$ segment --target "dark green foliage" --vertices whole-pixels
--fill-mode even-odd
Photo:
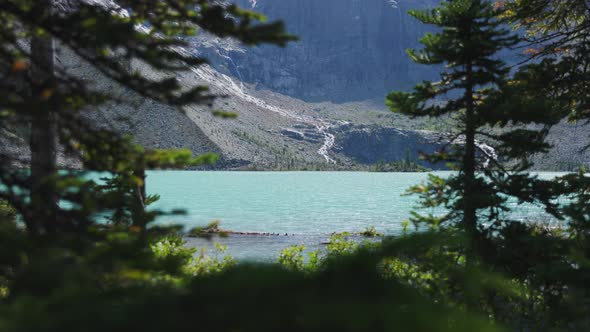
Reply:
[[[153,285],[147,293],[144,287],[131,286],[114,288],[106,292],[91,288],[77,289],[71,286],[58,289],[41,302],[22,298],[9,307],[4,307],[3,312],[11,320],[1,323],[4,330],[66,331],[76,327],[89,331],[124,331],[139,329],[146,331],[207,329],[213,331],[230,331],[238,329],[244,331],[363,331],[369,328],[374,331],[414,330],[419,331],[493,331],[498,330],[484,325],[481,320],[467,318],[458,311],[451,311],[415,295],[413,289],[382,279],[373,265],[374,256],[366,251],[361,251],[345,260],[326,264],[322,273],[312,276],[297,271],[287,271],[277,266],[251,265],[241,265],[219,274],[192,279],[185,287],[179,288],[164,284]],[[55,306],[61,310],[48,314]]]
[[[503,7],[505,16],[526,32],[527,61],[532,63],[524,67],[522,75],[530,75],[523,86],[523,93],[533,95],[540,90],[547,94],[551,103],[564,106],[561,115],[571,121],[587,125],[590,118],[590,101],[589,96],[590,76],[590,7],[585,0],[558,0],[554,1],[536,0],[521,0],[507,3]],[[562,207],[561,211],[569,224],[568,234],[576,241],[576,257],[582,267],[588,267],[584,262],[589,258],[588,226],[590,213],[588,205],[590,186],[585,169],[582,164],[578,172],[563,177],[557,180],[556,190],[569,196],[571,200]],[[581,137],[581,141],[589,139]]]
[[[555,109],[554,105],[544,96],[545,89],[538,90],[536,96],[521,96],[521,86],[530,84],[531,73],[519,73],[513,80],[508,77],[509,69],[504,62],[498,59],[498,52],[516,45],[518,41],[497,17],[498,13],[489,1],[465,0],[442,1],[440,8],[424,11],[411,11],[411,15],[425,23],[440,27],[440,32],[426,35],[420,40],[424,45],[423,50],[408,50],[409,56],[418,63],[434,65],[445,64],[440,82],[425,82],[415,87],[413,93],[393,92],[387,98],[387,103],[393,111],[417,117],[423,116],[437,117],[449,114],[455,117],[458,122],[458,128],[451,136],[449,144],[439,152],[427,157],[432,162],[446,161],[460,173],[447,179],[431,177],[427,185],[412,187],[411,192],[419,194],[424,207],[444,206],[450,212],[443,216],[417,216],[411,221],[428,223],[434,226],[451,223],[459,225],[471,237],[473,252],[486,251],[486,235],[495,231],[494,221],[502,218],[505,211],[507,198],[504,194],[515,196],[524,201],[548,203],[550,195],[542,181],[517,173],[529,167],[528,157],[535,153],[546,151],[548,146],[544,141],[549,126],[558,122],[559,116],[550,116],[546,111]],[[504,129],[500,135],[491,130],[495,127]],[[542,129],[531,129],[529,124],[542,125]],[[534,191],[522,191],[521,187],[535,187]],[[485,147],[482,139],[494,148]],[[483,225],[484,220],[488,222],[488,226]]]
[[[186,277],[197,276],[219,273],[235,265],[235,260],[230,256],[224,254],[227,248],[217,243],[215,245],[215,251],[211,254],[206,252],[205,248],[200,249],[188,247],[186,242],[179,235],[168,235],[156,241],[149,246],[158,260],[166,261],[171,266],[182,266],[182,271]],[[179,278],[170,280],[183,281],[183,279]],[[219,255],[225,255],[220,258]]]
[[[590,325],[587,316],[589,293],[581,280],[588,280],[588,177],[582,172],[566,176],[555,181],[545,181],[526,173],[531,155],[546,152],[550,147],[544,140],[550,128],[569,115],[584,112],[587,92],[579,90],[586,82],[583,58],[589,53],[573,51],[584,49],[587,35],[583,30],[573,31],[567,20],[585,30],[586,26],[588,6],[576,6],[584,1],[506,1],[492,7],[491,2],[471,0],[449,0],[431,11],[411,13],[420,20],[440,27],[440,33],[427,35],[421,40],[425,46],[423,50],[407,52],[416,62],[427,64],[446,64],[439,83],[424,82],[411,93],[394,92],[387,97],[391,110],[414,116],[439,116],[451,113],[461,124],[447,148],[429,158],[434,161],[450,161],[460,174],[445,179],[431,175],[427,184],[412,187],[410,192],[418,195],[423,208],[444,207],[449,212],[437,215],[414,214],[411,220],[418,227],[426,223],[433,230],[428,233],[409,236],[388,245],[393,257],[388,258],[385,271],[393,278],[403,280],[430,296],[479,312],[516,330],[586,330]],[[553,58],[553,51],[545,52],[546,59],[519,67],[512,77],[496,53],[502,49],[516,47],[517,41],[502,27],[506,23],[499,17],[513,17],[536,34],[550,34],[553,45],[572,49]],[[507,218],[509,196],[518,201],[539,204],[555,217],[568,222],[558,225],[528,224]],[[493,146],[497,157],[478,145],[478,140]],[[556,197],[570,197],[568,202],[557,204]],[[568,8],[566,3],[572,3],[572,11]]]
[[[568,263],[568,253],[573,245],[556,230],[550,231],[543,227],[526,225],[519,223],[509,223],[502,231],[491,239],[494,246],[493,255],[489,255],[486,264],[481,264],[476,267],[469,267],[466,260],[469,248],[469,239],[452,229],[441,229],[390,240],[383,244],[387,257],[384,261],[383,270],[386,276],[404,282],[437,301],[443,301],[459,307],[468,307],[513,330],[577,330],[587,328],[588,322],[580,310],[573,310],[573,306],[581,304],[580,300],[587,297],[580,288],[575,289],[576,296],[572,297],[571,287],[575,285],[569,277],[583,278],[587,273]]]
[[[441,32],[424,36],[425,50],[408,52],[418,63],[447,65],[439,83],[425,82],[412,93],[392,93],[387,99],[392,110],[415,116],[451,115],[459,125],[448,147],[430,159],[448,161],[461,172],[447,179],[430,176],[428,185],[413,187],[424,207],[447,207],[449,214],[416,216],[412,221],[431,226],[431,230],[386,240],[383,244],[350,242],[350,234],[334,234],[323,257],[317,251],[303,257],[303,246],[284,250],[280,265],[234,264],[232,258],[211,256],[187,247],[177,227],[150,226],[160,211],[145,210],[158,196],[146,196],[145,169],[174,168],[213,162],[215,155],[193,158],[188,151],[147,151],[133,144],[130,138],[91,125],[83,115],[113,98],[104,91],[95,90],[80,78],[57,68],[53,71],[43,67],[49,53],[46,42],[53,38],[120,85],[143,96],[178,107],[212,100],[205,87],[180,87],[173,75],[205,61],[177,49],[186,45],[181,37],[203,30],[221,37],[234,37],[249,45],[267,42],[282,45],[294,38],[284,33],[281,23],[264,23],[261,15],[209,0],[117,1],[130,14],[80,1],[55,11],[48,1],[0,1],[0,126],[13,128],[34,127],[32,134],[55,134],[67,152],[79,156],[86,169],[109,173],[103,183],[90,182],[85,172],[56,173],[53,157],[34,151],[44,169],[30,173],[12,168],[13,156],[0,156],[0,229],[0,331],[263,331],[497,331],[503,325],[516,330],[588,330],[589,233],[588,180],[583,173],[568,175],[555,184],[523,174],[529,154],[544,151],[546,130],[568,112],[572,99],[552,77],[562,72],[556,59],[529,65],[508,80],[508,69],[497,58],[497,51],[516,44],[488,1],[464,0],[444,1],[441,8],[411,14],[426,23],[438,25]],[[543,204],[549,212],[572,222],[566,227],[555,229],[505,220],[507,195],[522,201]],[[158,82],[128,68],[132,61],[140,61],[153,70],[171,74]],[[485,138],[496,148],[497,159],[475,139]],[[197,235],[220,232],[218,223],[193,232]],[[571,203],[558,206],[552,199],[570,193]],[[217,116],[230,117],[234,115],[214,110]],[[372,228],[363,235],[379,235]],[[578,84],[579,76],[569,76]]]
[[[97,89],[59,66],[53,67],[53,43],[72,51],[108,79],[144,97],[180,108],[197,103],[208,103],[213,99],[204,86],[182,87],[173,75],[204,63],[205,59],[194,57],[181,49],[187,45],[183,37],[193,35],[199,29],[221,37],[233,37],[247,44],[274,43],[282,46],[295,38],[285,33],[281,22],[263,23],[264,17],[249,11],[208,1],[192,1],[176,0],[165,3],[145,1],[107,1],[102,5],[94,2],[74,1],[21,0],[0,2],[0,14],[4,22],[0,30],[0,63],[2,67],[0,92],[3,96],[0,106],[0,119],[2,124],[33,125],[31,145],[32,153],[32,175],[29,179],[24,173],[11,171],[14,156],[0,156],[1,181],[6,187],[0,194],[12,204],[21,214],[29,232],[38,234],[59,231],[55,228],[80,231],[92,223],[90,216],[100,210],[115,208],[103,206],[114,201],[93,201],[101,189],[69,176],[61,177],[56,173],[54,140],[58,140],[66,153],[80,158],[86,170],[111,172],[120,177],[119,181],[129,184],[138,180],[138,173],[147,168],[174,168],[213,162],[214,156],[204,156],[193,159],[188,151],[146,151],[134,145],[130,139],[92,125],[83,114],[114,98],[109,91]],[[165,78],[156,80],[132,68],[138,61],[151,70],[162,72]],[[68,211],[55,208],[58,201],[66,201],[79,208]],[[28,40],[33,40],[28,48]]]
[[[0,220],[5,221],[14,221],[14,220],[16,216],[16,212],[6,201],[2,200],[0,200]]]
[[[83,114],[109,102],[123,102],[58,67],[52,70],[43,64],[53,58],[52,41],[68,48],[108,78],[144,97],[177,107],[212,101],[205,87],[181,87],[174,78],[177,73],[205,62],[179,49],[186,45],[182,38],[200,29],[221,37],[232,37],[251,45],[267,42],[283,45],[294,38],[284,33],[282,23],[264,23],[261,15],[213,1],[199,0],[144,1],[140,0],[116,1],[120,7],[105,7],[92,2],[59,2],[59,8],[52,7],[50,1],[0,1],[0,44],[1,86],[0,118],[3,126],[36,124],[31,133],[50,150],[33,148],[33,158],[39,159],[39,169],[31,173],[14,169],[12,155],[0,157],[0,197],[6,199],[22,218],[24,225],[18,225],[12,220],[0,220],[0,331],[180,331],[203,329],[218,331],[385,330],[485,330],[488,326],[479,319],[469,319],[441,304],[432,304],[412,289],[382,277],[377,273],[375,256],[366,251],[328,262],[318,275],[287,271],[274,265],[244,265],[231,268],[233,261],[212,259],[184,246],[184,241],[168,234],[179,232],[177,227],[150,227],[151,222],[162,212],[145,209],[157,196],[146,196],[145,170],[152,168],[175,168],[211,162],[216,158],[210,155],[194,158],[186,151],[146,151],[132,143],[131,138],[93,126]],[[78,156],[86,170],[106,172],[105,180],[99,184],[89,180],[86,172],[57,173],[52,134],[68,154]],[[170,74],[168,78],[157,80],[131,69],[138,60],[153,71]],[[331,245],[336,252],[351,252],[346,240],[339,237]],[[234,115],[215,111],[217,116],[230,117]],[[47,121],[39,121],[43,114],[48,115]],[[30,51],[26,41],[33,39]],[[107,222],[96,222],[106,216]]]
[[[530,66],[546,73],[544,81],[538,83],[550,88],[554,97],[566,99],[570,102],[568,108],[570,121],[587,121],[590,116],[590,101],[588,91],[590,80],[590,7],[585,0],[521,0],[506,2],[503,7],[505,17],[509,18],[516,26],[523,29],[526,34],[525,52],[527,56],[525,60],[529,61],[532,59],[541,60],[536,64]]]
[[[547,228],[541,225],[527,225],[520,223],[510,223],[491,239],[495,249],[488,263],[470,267],[466,262],[470,239],[453,228],[443,228],[386,239],[381,243],[369,243],[359,244],[347,239],[347,234],[338,234],[331,238],[331,244],[324,253],[308,252],[306,257],[305,246],[295,246],[283,250],[278,262],[287,270],[304,272],[310,278],[320,277],[329,270],[332,264],[341,264],[360,252],[368,252],[380,278],[409,287],[434,303],[443,303],[458,310],[476,311],[496,324],[504,325],[516,331],[527,330],[582,330],[588,327],[583,301],[588,298],[584,288],[578,283],[587,276],[587,271],[569,263],[573,257],[568,254],[575,246],[567,237],[566,229]]]

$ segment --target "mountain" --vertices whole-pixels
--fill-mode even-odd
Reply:
[[[431,168],[443,167],[417,160],[420,152],[431,152],[445,143],[445,134],[453,125],[450,119],[414,120],[388,112],[384,105],[384,97],[390,90],[407,89],[422,80],[436,78],[436,68],[413,64],[404,53],[405,48],[419,46],[417,41],[427,28],[405,13],[408,9],[433,7],[438,0],[236,0],[238,4],[264,13],[271,19],[284,19],[290,32],[301,37],[301,41],[282,48],[267,46],[249,48],[234,41],[216,38],[205,34],[189,39],[190,47],[183,51],[206,57],[212,63],[181,74],[177,77],[184,85],[207,84],[212,93],[221,96],[210,106],[193,106],[180,112],[168,106],[146,100],[108,80],[66,49],[61,48],[58,60],[60,66],[87,79],[89,83],[100,89],[119,92],[120,97],[129,101],[126,105],[111,105],[88,111],[88,116],[99,126],[105,126],[122,133],[132,134],[138,142],[148,148],[189,148],[196,154],[207,152],[219,153],[223,158],[216,168],[268,170],[281,169],[369,169],[372,164],[409,158]],[[550,139],[556,146],[549,154],[536,158],[536,169],[563,170],[590,163],[590,152],[579,152],[590,135],[589,126],[564,124],[554,128]],[[1,149],[26,158],[28,154],[24,137],[5,131],[0,134]],[[211,109],[220,109],[237,113],[239,118],[230,120],[213,117]],[[163,77],[166,73],[151,72],[139,63],[132,63],[134,68],[154,77]],[[61,166],[77,167],[77,162],[61,157]]]
[[[429,28],[407,14],[408,9],[434,7],[438,0],[266,0],[237,0],[236,3],[267,15],[270,20],[283,19],[288,31],[300,37],[300,41],[283,49],[271,46],[246,48],[227,41],[213,40],[208,36],[202,36],[193,40],[195,48],[210,59],[217,70],[263,89],[267,89],[310,102],[320,102],[324,101],[343,102],[358,101],[376,98],[380,100],[390,91],[409,88],[424,79],[436,77],[436,70],[428,66],[418,65],[408,59],[405,49],[419,46],[418,40]]]
[[[335,134],[335,147],[331,151],[341,158],[363,164],[400,159],[408,146],[415,158],[418,151],[430,151],[436,144],[432,131],[447,131],[453,124],[433,121],[419,122],[387,113],[383,105],[384,96],[391,90],[406,90],[425,79],[436,79],[439,68],[414,64],[405,53],[406,48],[420,47],[418,39],[430,29],[407,14],[408,9],[432,8],[438,4],[437,0],[237,0],[236,3],[267,15],[271,19],[283,19],[291,33],[300,36],[301,40],[283,49],[270,46],[248,48],[234,42],[204,35],[191,39],[193,51],[210,59],[215,70],[232,78],[242,86],[247,86],[251,94],[268,91],[304,101],[311,104],[324,102],[318,115],[325,120],[338,119],[357,126],[333,124],[329,130]],[[549,141],[555,146],[548,154],[534,157],[536,170],[567,170],[590,163],[590,151],[582,151],[586,143],[590,141],[590,129],[587,125],[562,123],[551,130]],[[421,137],[419,146],[399,139],[398,129],[417,129],[404,137]],[[501,54],[502,58],[513,63],[522,60],[519,54],[507,51]],[[358,113],[349,112],[343,115],[341,111],[355,109]],[[355,106],[347,106],[352,102],[356,102]]]

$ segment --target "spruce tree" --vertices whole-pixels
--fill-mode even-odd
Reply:
[[[549,73],[544,84],[551,87],[553,98],[567,99],[569,103],[564,118],[572,122],[579,122],[584,124],[590,121],[590,96],[588,92],[590,88],[590,4],[585,0],[519,0],[503,2],[499,7],[502,11],[502,15],[508,19],[516,29],[520,29],[526,40],[521,45],[524,54],[523,63],[530,63],[524,69],[528,71],[544,72]]]
[[[282,22],[265,22],[265,16],[223,2],[204,0],[180,0],[158,1],[128,0],[79,1],[61,0],[7,0],[0,3],[0,128],[14,132],[28,131],[31,159],[5,151],[0,152],[0,197],[21,215],[26,229],[11,228],[12,245],[2,244],[0,262],[0,279],[6,279],[13,296],[31,292],[41,293],[63,285],[66,273],[93,270],[98,279],[132,265],[149,273],[159,270],[145,256],[148,237],[159,229],[147,230],[160,211],[146,211],[145,206],[154,201],[157,196],[145,197],[145,169],[178,168],[212,162],[218,157],[210,154],[194,157],[189,150],[147,150],[133,142],[131,138],[98,125],[85,115],[101,107],[104,112],[120,103],[133,102],[119,98],[109,90],[101,89],[56,61],[58,52],[71,54],[100,74],[102,78],[138,95],[173,107],[181,113],[187,105],[210,104],[213,97],[203,85],[182,86],[176,78],[180,73],[205,64],[206,60],[186,51],[189,45],[186,38],[199,33],[208,33],[223,38],[233,38],[249,46],[265,43],[283,46],[296,38],[286,33]],[[58,172],[55,159],[58,150],[82,162],[83,172]],[[110,255],[91,263],[82,259],[68,265],[62,257],[85,257],[99,247],[110,248]],[[107,184],[100,185],[89,178],[87,171],[108,173]],[[118,247],[112,243],[113,236],[127,239]],[[140,62],[145,71],[139,71],[132,64]],[[16,168],[20,165],[30,166],[30,172]],[[30,264],[20,263],[18,257],[25,257]],[[5,229],[6,221],[1,220],[0,231]],[[213,111],[218,115],[229,116],[221,111]],[[16,239],[22,240],[22,246],[15,245]],[[102,222],[102,216],[111,222]]]
[[[523,62],[529,63],[519,71],[531,77],[527,81],[530,88],[523,90],[525,94],[533,93],[538,85],[536,78],[542,76],[542,83],[549,92],[546,97],[564,104],[562,115],[563,120],[586,128],[590,120],[590,3],[585,0],[519,0],[502,3],[503,16],[508,18],[515,27],[521,29],[526,37],[526,43],[523,47],[526,56]],[[568,238],[569,264],[576,268],[559,270],[559,281],[563,288],[576,295],[569,298],[561,299],[559,312],[552,316],[570,317],[568,323],[580,330],[588,329],[587,324],[582,327],[576,326],[585,320],[584,315],[571,314],[584,307],[590,296],[586,281],[590,276],[590,269],[588,263],[590,256],[590,182],[587,174],[589,164],[579,165],[578,173],[571,173],[555,179],[557,190],[570,199],[561,203],[560,210],[566,222],[562,226],[567,232]],[[579,141],[584,142],[585,147],[576,153],[585,154],[590,147],[590,137],[576,137]],[[542,274],[540,279],[552,280],[555,267]]]
[[[55,223],[57,204],[54,185],[52,178],[57,174],[57,140],[56,113],[54,107],[50,104],[44,104],[38,103],[39,107],[32,111],[30,123],[30,130],[29,147],[31,154],[31,205],[30,212],[25,217],[26,224],[32,233],[36,233],[44,231],[53,231]],[[46,35],[33,34],[30,41],[30,56],[32,60],[30,70],[31,96],[37,96],[46,95],[56,88],[54,75],[55,67],[55,47],[53,37]],[[51,10],[56,10],[42,1],[34,3],[38,8],[32,9],[45,15],[50,15]],[[41,226],[48,226],[46,230],[41,230]]]
[[[424,82],[416,86],[412,93],[394,92],[388,95],[387,103],[392,111],[415,117],[452,117],[456,123],[456,130],[450,135],[447,145],[441,151],[426,157],[432,162],[448,162],[458,173],[443,179],[432,175],[427,185],[413,187],[411,191],[420,195],[423,207],[444,206],[448,212],[441,216],[415,214],[411,221],[435,226],[450,224],[465,232],[468,239],[466,253],[469,265],[494,254],[489,237],[506,222],[508,209],[506,204],[509,196],[515,196],[520,201],[544,203],[550,212],[557,212],[552,202],[553,194],[548,183],[522,173],[530,166],[529,157],[550,147],[544,141],[549,128],[559,120],[555,105],[545,99],[543,86],[535,94],[524,97],[520,93],[530,81],[524,72],[509,80],[510,69],[500,58],[499,52],[516,45],[519,39],[510,33],[491,2],[482,0],[447,0],[435,9],[409,12],[412,16],[426,24],[434,25],[438,32],[426,34],[420,41],[425,47],[420,50],[407,50],[411,59],[419,64],[444,66],[438,82]],[[537,124],[533,127],[524,127],[529,124]]]
[[[534,80],[542,75],[542,83],[550,93],[546,95],[553,100],[559,100],[566,105],[562,112],[563,120],[586,127],[590,121],[590,4],[585,0],[520,0],[504,2],[501,7],[503,14],[516,28],[520,29],[527,40],[521,47],[525,55],[523,62],[528,63],[520,71],[529,75],[528,83],[531,87],[522,93],[533,93],[538,86]],[[563,192],[575,195],[578,199],[563,211],[569,216],[574,234],[579,234],[584,238],[588,237],[587,230],[590,219],[590,206],[588,205],[587,194],[590,190],[588,183],[583,173],[587,170],[589,165],[579,165],[581,173],[577,175],[569,175],[559,180]],[[590,146],[590,137],[580,137],[587,142],[584,149],[575,153],[584,153]]]
[[[97,197],[88,186],[83,186],[87,192],[67,187],[73,184],[71,176],[58,174],[56,164],[57,148],[71,156],[78,156],[86,170],[105,171],[124,176],[134,183],[140,206],[145,199],[143,174],[146,164],[145,151],[123,136],[95,125],[84,114],[102,106],[104,110],[122,100],[108,91],[98,89],[56,62],[55,48],[69,51],[109,80],[143,97],[176,107],[180,111],[186,106],[201,103],[211,103],[212,97],[205,87],[197,84],[187,87],[181,86],[175,77],[178,73],[206,63],[206,59],[199,58],[184,50],[188,45],[186,38],[197,33],[210,33],[219,37],[232,37],[248,45],[267,43],[283,46],[295,38],[285,32],[282,22],[265,23],[263,16],[232,5],[208,0],[132,1],[9,0],[0,2],[0,14],[3,23],[0,33],[0,61],[2,68],[0,91],[4,97],[0,102],[0,120],[2,126],[30,127],[30,176],[14,170],[13,166],[21,156],[2,155],[0,162],[2,188],[0,196],[9,201],[21,214],[30,234],[41,234],[93,224],[89,217],[94,212],[90,210],[86,195]],[[170,155],[155,151],[149,156],[151,168],[164,167],[181,159],[187,162],[185,151],[179,151],[181,157],[176,159]],[[151,71],[162,73],[159,78],[153,78],[132,68],[133,62],[140,63]],[[61,199],[81,208],[76,211],[58,209],[57,204]],[[156,163],[155,156],[173,158]],[[85,221],[72,220],[71,215],[76,213]],[[218,115],[228,115],[217,110]],[[200,160],[212,160],[208,157]]]

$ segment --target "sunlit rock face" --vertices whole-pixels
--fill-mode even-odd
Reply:
[[[340,102],[378,98],[382,99],[387,92],[396,89],[407,89],[423,79],[435,77],[436,69],[412,63],[405,53],[405,49],[419,46],[418,40],[429,28],[407,14],[408,9],[434,7],[438,0],[235,0],[242,7],[251,8],[268,16],[270,20],[280,19],[284,21],[289,32],[300,37],[300,41],[283,49],[273,46],[264,46],[248,49],[235,45],[221,45],[213,43],[210,38],[203,43],[203,38],[195,39],[194,47],[213,60],[213,64],[220,70],[246,82],[256,84],[259,88],[271,90],[309,101],[333,101]]]
[[[387,162],[404,160],[408,159],[421,165],[433,169],[447,169],[446,165],[442,163],[433,164],[427,161],[421,159],[420,154],[430,154],[440,150],[448,141],[443,134],[427,131],[405,130],[390,127],[345,125],[335,128],[335,133],[338,144],[335,150],[351,158],[357,162],[363,164],[373,164],[379,162]]]

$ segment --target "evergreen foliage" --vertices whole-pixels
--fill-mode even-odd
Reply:
[[[516,196],[519,200],[546,203],[549,209],[554,208],[550,201],[551,195],[548,184],[522,173],[529,166],[528,157],[532,154],[545,151],[549,146],[544,141],[549,127],[559,121],[559,114],[550,114],[556,108],[543,95],[544,89],[540,89],[535,96],[525,100],[520,94],[521,85],[529,84],[531,79],[520,74],[509,80],[509,68],[499,57],[498,52],[516,45],[519,39],[510,33],[490,2],[473,0],[442,1],[440,8],[422,11],[410,11],[411,15],[423,22],[440,28],[439,33],[428,33],[420,40],[424,47],[420,50],[408,50],[408,55],[416,62],[428,65],[445,65],[440,81],[419,83],[411,93],[393,92],[387,97],[387,103],[392,111],[416,117],[437,117],[450,114],[455,117],[459,125],[447,146],[437,153],[427,157],[432,162],[446,161],[460,173],[447,179],[431,176],[428,184],[414,187],[410,190],[419,195],[424,207],[445,206],[450,212],[442,216],[421,216],[416,214],[412,221],[437,226],[450,223],[456,225],[472,239],[468,252],[482,256],[486,251],[487,237],[497,231],[506,209],[507,195]],[[543,129],[537,130],[527,128],[528,124],[541,124]],[[500,135],[490,131],[495,127],[506,129]],[[481,143],[481,137],[492,144],[493,150]]]
[[[590,120],[590,7],[586,0],[558,0],[554,1],[534,0],[518,0],[502,3],[503,16],[511,20],[517,28],[523,29],[526,37],[525,51],[527,64],[519,71],[529,76],[522,92],[526,95],[530,95],[541,89],[552,102],[564,105],[563,109],[568,121],[587,126]],[[580,225],[590,221],[590,216],[587,211],[587,194],[589,190],[584,165],[579,165],[579,172],[562,178],[559,184],[562,191],[571,194],[575,197],[574,201],[565,208],[564,212],[573,224]],[[587,142],[589,138],[579,138]],[[590,143],[583,149],[585,150],[590,147]]]
[[[549,86],[554,96],[568,99],[569,120],[587,122],[590,118],[590,102],[588,94],[588,89],[590,82],[590,6],[586,0],[515,0],[503,2],[499,7],[503,10],[503,16],[511,20],[517,28],[524,30],[525,40],[521,46],[526,56],[524,61],[528,62],[535,61],[530,67],[546,74],[544,84]]]
[[[180,49],[185,45],[183,37],[201,30],[220,37],[233,37],[251,46],[264,42],[284,45],[294,38],[284,32],[282,23],[265,23],[263,16],[215,1],[199,0],[141,1],[66,1],[0,0],[0,63],[2,68],[0,114],[1,126],[30,127],[32,164],[31,173],[13,168],[15,156],[3,155],[0,159],[0,196],[13,207],[21,218],[0,220],[0,331],[154,331],[202,328],[215,331],[241,330],[245,331],[358,330],[371,326],[376,330],[393,330],[401,326],[421,330],[437,329],[452,316],[455,323],[441,330],[468,330],[487,326],[479,319],[459,320],[461,314],[442,305],[429,303],[413,290],[397,283],[387,282],[374,273],[374,260],[366,251],[326,266],[321,275],[312,277],[297,271],[287,272],[275,266],[233,266],[231,261],[210,260],[183,246],[183,241],[169,235],[178,228],[149,225],[160,212],[145,208],[158,197],[146,195],[145,169],[179,167],[213,161],[213,156],[192,157],[187,151],[148,151],[134,144],[131,138],[94,126],[84,115],[100,106],[109,107],[112,103],[124,102],[65,70],[55,63],[55,47],[71,51],[109,79],[140,95],[178,108],[195,103],[208,103],[212,98],[204,87],[181,87],[173,76],[206,62]],[[55,160],[59,145],[67,154],[79,156],[85,171],[107,172],[104,182],[90,181],[84,172],[57,172]],[[168,78],[159,81],[132,68],[138,62],[156,72],[170,73]],[[417,317],[407,315],[407,308],[414,308]],[[96,222],[106,216],[107,222]]]
[[[566,32],[569,26],[562,18],[568,15],[567,2],[521,1],[494,3],[475,0],[448,0],[433,10],[410,13],[417,19],[439,27],[439,32],[423,37],[424,50],[408,51],[409,56],[418,63],[446,66],[439,82],[425,82],[417,86],[412,93],[393,92],[386,99],[391,110],[413,116],[436,117],[451,113],[461,125],[447,148],[431,156],[431,160],[449,162],[460,172],[446,179],[430,176],[428,183],[414,187],[409,191],[419,195],[422,208],[444,206],[449,212],[443,215],[421,215],[416,212],[411,220],[418,227],[425,223],[433,229],[432,235],[409,236],[410,244],[402,239],[397,246],[396,257],[388,261],[393,278],[412,276],[409,284],[434,297],[482,313],[516,330],[588,329],[588,321],[579,309],[588,298],[588,291],[578,281],[587,278],[587,236],[577,237],[578,230],[587,224],[587,177],[582,173],[569,175],[555,182],[541,180],[526,173],[531,155],[547,151],[546,136],[551,127],[566,117],[574,118],[585,109],[584,71],[566,55],[527,64],[516,69],[511,78],[509,68],[499,58],[499,51],[521,47],[523,42],[507,31],[506,16],[540,34],[550,32],[562,36],[554,46],[572,44],[571,50],[584,48],[584,33]],[[506,213],[511,211],[507,204],[510,195],[519,201],[540,204],[556,218],[569,221],[556,230],[509,219]],[[571,21],[584,26],[586,17],[578,14],[587,10],[587,3],[569,12]],[[556,199],[563,195],[573,195],[574,203],[556,204]],[[480,144],[484,140],[494,148],[494,154]],[[554,24],[566,24],[555,30]],[[554,5],[562,11],[551,11]]]
[[[441,216],[415,214],[411,221],[424,231],[409,233],[405,225],[403,236],[385,239],[382,243],[349,241],[350,234],[333,234],[325,255],[314,251],[305,258],[302,245],[282,251],[278,264],[236,264],[231,257],[214,257],[187,247],[177,227],[151,225],[155,217],[164,213],[146,208],[159,197],[146,195],[145,169],[174,168],[213,162],[215,155],[193,156],[187,151],[148,151],[134,144],[131,138],[94,126],[84,114],[123,101],[63,69],[55,61],[55,47],[68,49],[115,83],[140,95],[179,108],[213,100],[204,86],[182,87],[173,76],[207,61],[184,51],[183,37],[202,31],[221,37],[235,38],[250,46],[266,42],[283,46],[293,39],[279,22],[266,23],[264,16],[213,0],[128,0],[98,1],[0,0],[0,126],[29,131],[32,155],[30,172],[14,168],[14,156],[0,154],[0,331],[183,331],[199,329],[218,331],[501,331],[504,327],[514,330],[589,330],[590,235],[589,180],[583,171],[560,178],[558,182],[543,181],[526,173],[530,155],[548,150],[544,140],[550,127],[564,118],[587,119],[587,79],[586,74],[587,2],[579,0],[518,0],[494,4],[484,0],[446,0],[432,10],[410,12],[416,18],[439,29],[421,38],[425,48],[407,52],[417,63],[446,66],[439,82],[423,82],[410,93],[394,92],[386,98],[391,110],[417,117],[452,116],[459,125],[446,148],[428,158],[433,162],[448,161],[459,173],[444,179],[432,175],[427,183],[412,188],[425,208],[444,206],[449,212]],[[503,18],[510,18],[563,53],[545,52],[539,62],[528,63],[512,73],[499,58],[499,51],[517,46],[520,39],[510,34]],[[550,213],[569,222],[558,229],[508,220],[508,197],[544,205]],[[55,158],[59,147],[82,160],[85,172],[57,172]],[[138,62],[154,71],[169,74],[167,79],[157,80],[132,68]],[[194,231],[193,236],[219,232],[218,222]],[[104,182],[89,181],[88,171],[106,172]],[[571,202],[559,206],[553,199],[567,193]],[[363,235],[379,236],[374,228],[368,228]],[[214,114],[227,118],[235,115],[213,110]],[[484,137],[493,150],[481,143]]]

